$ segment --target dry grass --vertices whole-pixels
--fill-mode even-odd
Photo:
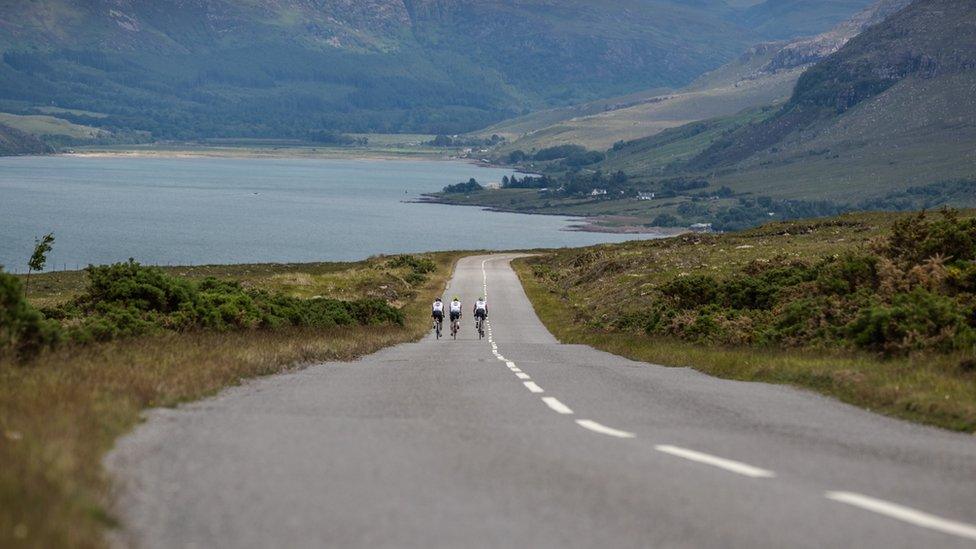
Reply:
[[[730,379],[788,384],[814,390],[879,413],[959,431],[976,432],[976,370],[967,373],[958,366],[967,356],[958,355],[921,354],[905,358],[884,360],[872,355],[852,352],[784,350],[699,345],[669,338],[650,337],[628,332],[615,332],[597,327],[584,319],[581,310],[588,302],[571,292],[554,291],[536,278],[525,259],[513,263],[540,319],[561,342],[584,344],[636,360],[669,366],[690,367],[712,375]],[[619,288],[604,288],[605,295],[619,296]],[[610,297],[608,301],[618,303],[618,297]]]
[[[46,353],[28,366],[0,362],[0,499],[0,546],[43,547],[96,547],[104,545],[103,530],[114,523],[107,511],[108,483],[101,469],[101,459],[117,438],[138,423],[141,411],[147,407],[170,406],[209,395],[251,377],[272,374],[316,361],[351,359],[390,345],[419,338],[428,331],[427,302],[443,288],[460,253],[447,253],[434,256],[439,269],[422,288],[403,302],[408,321],[401,327],[351,327],[321,330],[296,329],[271,332],[181,334],[62,349]],[[389,275],[375,261],[344,265],[340,264],[315,265],[224,267],[210,269],[261,271],[251,278],[252,283],[267,287],[279,285],[276,275],[290,284],[320,277],[324,285],[331,276],[365,285],[380,283]],[[62,300],[77,275],[60,273],[63,284],[49,284],[49,293],[35,296],[39,300],[54,299],[51,293],[60,291]]]

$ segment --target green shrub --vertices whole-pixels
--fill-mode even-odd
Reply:
[[[818,275],[816,281],[821,292],[840,295],[852,294],[860,288],[876,288],[878,283],[878,257],[870,255],[852,253],[833,259],[827,259],[818,266]]]
[[[928,216],[924,211],[912,217],[896,222],[893,226],[891,234],[881,248],[881,252],[889,258],[912,264],[917,264],[933,256],[942,256],[954,261],[970,261],[976,258],[976,218],[960,219],[956,210],[944,209],[940,212],[941,218],[935,221],[930,221]]]
[[[675,336],[694,341],[797,346],[841,346],[856,347],[888,354],[902,354],[919,350],[949,351],[973,347],[976,332],[976,264],[971,259],[976,253],[976,220],[960,220],[954,212],[944,211],[939,219],[931,220],[923,214],[896,223],[891,233],[875,249],[876,253],[858,251],[826,258],[812,265],[779,257],[753,262],[722,280],[701,273],[673,278],[660,287],[660,298],[642,310],[625,314],[614,325],[619,329],[639,329],[651,334]],[[947,265],[945,257],[959,258]]]
[[[57,321],[46,319],[43,314],[30,305],[25,297],[23,288],[19,280],[14,276],[0,271],[0,353],[13,352],[23,357],[32,356],[44,348],[55,344],[61,340],[62,334]]]
[[[915,350],[930,349],[945,351],[970,347],[976,342],[976,335],[965,314],[952,299],[917,288],[912,293],[895,295],[890,304],[881,304],[864,308],[858,317],[848,328],[849,335],[859,347],[891,354],[902,353]]]
[[[82,343],[151,334],[164,330],[179,331],[202,329],[222,331],[237,330],[276,329],[287,326],[324,328],[357,323],[367,325],[404,323],[404,314],[381,299],[346,301],[321,298],[306,300],[259,290],[245,289],[237,282],[208,278],[196,283],[174,277],[157,268],[145,267],[131,260],[125,263],[88,268],[89,285],[84,293],[75,300],[52,311],[52,315],[67,325],[68,335],[72,340]],[[432,262],[423,258],[399,259],[409,266],[415,275],[423,277],[418,271],[425,271]]]
[[[364,299],[348,302],[349,314],[361,324],[366,325],[371,325],[391,323],[403,325],[405,319],[404,314],[401,310],[392,307],[382,299],[375,298],[371,299]]]
[[[673,299],[679,308],[689,309],[708,304],[713,302],[719,294],[720,285],[712,276],[696,274],[677,278],[661,286],[661,293]]]
[[[437,267],[435,262],[431,259],[427,257],[406,254],[396,256],[390,259],[387,263],[387,267],[395,269],[404,268],[408,268],[412,271],[403,278],[407,283],[416,286],[421,284],[427,280],[427,274],[435,272]]]
[[[745,275],[738,275],[723,284],[721,290],[725,304],[734,309],[762,309],[772,307],[779,290],[780,286],[764,277],[756,277]]]
[[[160,269],[144,267],[131,259],[127,262],[101,266],[90,266],[86,269],[89,281],[85,294],[77,303],[83,307],[105,302],[115,302],[146,311],[172,312],[192,300],[193,288],[189,282],[166,274]]]

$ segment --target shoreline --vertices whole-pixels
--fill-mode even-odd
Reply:
[[[636,220],[617,216],[585,216],[554,212],[525,211],[501,207],[472,204],[461,204],[447,200],[441,199],[432,195],[427,194],[408,202],[427,204],[436,204],[465,207],[475,207],[492,212],[531,215],[556,216],[576,220],[563,229],[567,231],[612,234],[654,235],[664,238],[673,237],[690,231],[686,228],[650,227],[635,223]],[[601,221],[618,221],[619,225],[602,224]]]
[[[230,158],[314,159],[359,160],[381,160],[385,161],[404,160],[436,160],[441,161],[456,160],[465,161],[434,152],[420,151],[409,151],[399,152],[391,151],[349,150],[318,148],[236,148],[232,147],[220,148],[207,148],[195,149],[129,149],[111,150],[107,149],[75,150],[47,155],[29,155],[33,156],[63,156],[77,158],[171,158],[175,159],[198,158]]]

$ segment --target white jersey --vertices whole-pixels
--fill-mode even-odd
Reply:
[[[462,309],[462,306],[460,301],[452,301],[450,305],[450,311],[453,313],[460,313]]]
[[[477,300],[475,306],[475,310],[487,310],[487,306],[486,301],[482,300]]]
[[[435,301],[432,306],[433,313],[434,312],[443,312],[443,303],[440,301]]]

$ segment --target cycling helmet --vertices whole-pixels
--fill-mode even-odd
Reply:
[[[440,302],[443,300],[439,297],[437,297],[436,296],[435,301]]]
[[[459,301],[459,297],[456,295],[451,298],[455,301]]]

